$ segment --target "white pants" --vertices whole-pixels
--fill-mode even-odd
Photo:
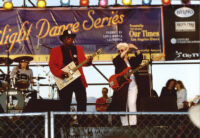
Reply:
[[[127,104],[126,111],[131,112],[135,112],[137,111],[136,107],[137,95],[138,92],[137,85],[132,86],[130,88],[130,85],[128,91]],[[120,117],[122,125],[122,126],[135,125],[137,124],[137,119],[136,115],[124,115],[126,116],[122,116]]]

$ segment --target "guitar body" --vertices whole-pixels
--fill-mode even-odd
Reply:
[[[108,81],[109,81],[109,86],[116,91],[118,91],[120,89],[126,84],[131,82],[131,78],[130,80],[127,76],[126,78],[126,75],[129,71],[131,68],[132,67],[128,67],[121,72],[122,73],[116,74],[111,76]]]
[[[90,61],[87,59],[81,63],[80,64],[76,66],[74,62],[73,61],[68,64],[68,65],[63,68],[62,67],[62,71],[67,72],[69,76],[66,78],[62,79],[55,76],[54,77],[56,84],[57,85],[59,90],[63,89],[65,87],[75,80],[81,76],[81,74],[78,69],[83,66],[83,65],[88,63]],[[98,49],[91,57],[95,57],[97,55],[102,53],[102,49]]]
[[[73,61],[71,62],[66,66],[63,68],[62,69],[63,71],[68,72],[69,72],[69,77],[67,78],[62,79],[54,76],[54,77],[56,84],[57,85],[59,90],[63,89],[65,87],[75,80],[81,76],[81,72],[80,74],[79,70],[73,71],[73,70],[76,66],[74,62]]]

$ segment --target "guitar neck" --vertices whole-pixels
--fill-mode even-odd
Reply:
[[[84,65],[85,64],[86,64],[90,61],[87,59],[85,60],[74,68],[73,70],[74,72]],[[96,53],[95,52],[92,56],[92,58],[98,54]]]
[[[143,64],[145,65],[142,65],[138,67],[135,69],[134,69],[131,71],[127,73],[127,77],[129,77],[134,73],[141,69],[142,68],[148,64]]]

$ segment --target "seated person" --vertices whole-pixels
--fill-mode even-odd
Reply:
[[[177,96],[177,106],[179,111],[183,111],[187,110],[188,106],[187,105],[187,92],[182,82],[182,80],[181,82],[180,80],[176,82]]]
[[[102,90],[102,97],[101,97],[96,100],[96,111],[101,112],[105,112],[107,110],[108,106],[107,102],[108,98],[107,94],[108,92],[108,90],[105,86]],[[107,115],[98,115],[99,119],[100,119],[99,122],[100,126],[106,126],[108,123],[108,119]]]
[[[108,94],[108,90],[105,86],[102,90],[102,97],[98,98],[96,101],[96,111],[103,112],[105,112],[107,109],[108,105],[106,104],[108,99],[107,92]]]
[[[166,86],[162,88],[161,94],[159,98],[159,101],[160,111],[178,111],[177,104],[177,96],[175,87],[176,81],[175,79],[169,79],[166,84]]]

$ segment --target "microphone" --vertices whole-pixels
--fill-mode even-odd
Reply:
[[[38,39],[36,48],[34,49],[39,50],[40,42],[39,43],[40,39]]]
[[[7,42],[6,47],[8,51],[11,45],[10,44],[10,43],[8,43]]]
[[[38,50],[39,50],[39,44],[38,44],[35,49]]]
[[[11,47],[10,43],[7,43],[6,46],[6,51],[5,49],[6,53],[9,53],[10,45]]]

